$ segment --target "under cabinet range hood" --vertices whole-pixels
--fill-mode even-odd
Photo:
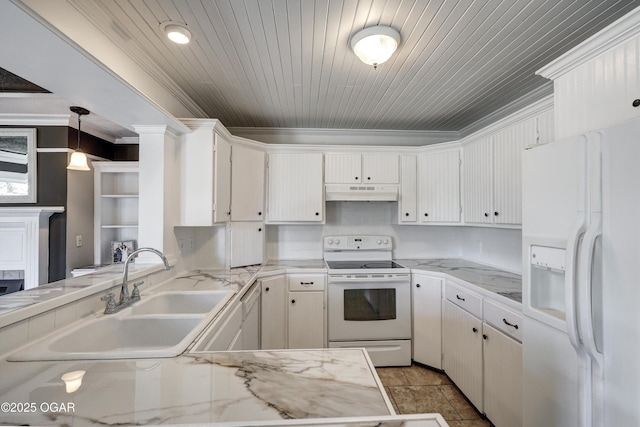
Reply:
[[[398,201],[398,185],[377,185],[355,184],[327,184],[325,187],[325,201]]]

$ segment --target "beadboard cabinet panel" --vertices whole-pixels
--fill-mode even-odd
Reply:
[[[418,196],[417,181],[417,155],[403,155],[400,157],[401,165],[401,176],[398,209],[399,223],[416,223],[417,217],[417,200]]]
[[[463,164],[465,189],[463,206],[465,222],[469,223],[490,224],[492,221],[492,217],[488,215],[492,208],[493,190],[493,151],[492,138],[484,138],[477,141],[471,142],[464,147],[464,159]]]
[[[325,183],[329,184],[352,183],[362,183],[362,156],[358,154],[330,153],[325,154]]]
[[[455,150],[431,153],[421,155],[419,161],[419,217],[422,223],[433,222],[460,222],[460,151]]]
[[[399,181],[399,156],[391,153],[381,153],[379,154],[363,154],[362,177],[362,182],[369,184],[397,184]]]
[[[265,163],[265,152],[239,145],[232,146],[231,167],[231,221],[260,221],[264,219]]]

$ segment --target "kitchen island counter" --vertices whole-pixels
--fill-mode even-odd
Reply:
[[[278,350],[185,354],[175,358],[157,359],[48,362],[0,362],[3,379],[0,390],[0,402],[5,402],[0,415],[0,424],[17,425],[57,425],[80,426],[109,425],[159,425],[252,423],[274,425],[288,424],[286,420],[325,419],[336,417],[380,417],[387,419],[395,414],[369,359],[363,349],[320,349],[316,350]],[[71,391],[62,379],[64,374],[76,371],[85,371],[77,390]],[[446,426],[440,416],[424,415],[416,425],[431,426]]]

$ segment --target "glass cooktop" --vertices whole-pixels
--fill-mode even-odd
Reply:
[[[343,269],[386,269],[407,268],[403,266],[392,261],[388,260],[389,261],[327,261],[327,264],[330,269],[334,269],[338,270]]]

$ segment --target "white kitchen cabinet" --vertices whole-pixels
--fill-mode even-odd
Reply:
[[[523,386],[522,345],[518,342],[485,322],[483,326],[484,383],[484,412],[495,427],[506,427],[522,425],[522,403]]]
[[[210,226],[217,223],[223,223],[230,220],[231,172],[231,147],[225,136],[215,128],[223,126],[216,120],[198,120],[194,119],[185,123],[192,129],[191,133],[184,135],[180,145],[182,164],[181,171],[182,175],[181,186],[181,226]]]
[[[287,291],[285,275],[278,275],[261,279],[261,312],[260,316],[261,320],[261,348],[266,350],[269,349],[286,349],[286,297]]]
[[[263,263],[264,243],[264,224],[261,222],[232,222],[227,224],[227,263],[229,268],[259,264]]]
[[[241,300],[243,316],[242,331],[242,350],[260,350],[260,304],[262,291],[260,282],[255,282],[242,298]]]
[[[287,341],[289,349],[325,348],[325,325],[324,292],[310,291],[290,291],[288,294],[288,337]]]
[[[322,153],[270,153],[268,164],[268,206],[267,223],[323,222],[324,218],[323,158]]]
[[[439,222],[455,223],[460,222],[461,217],[460,196],[460,150],[455,149],[445,151],[422,154],[419,159],[419,178],[418,183],[419,205],[419,218],[422,223]]]
[[[450,301],[445,299],[443,315],[443,368],[447,374],[477,409],[482,412],[483,408],[483,369],[482,346],[482,321]]]
[[[521,177],[522,171],[521,162],[522,154],[526,147],[537,143],[537,118],[531,118],[520,123],[499,131],[487,137],[469,143],[464,146],[464,207],[465,223],[475,224],[517,225],[522,223],[521,200]]]
[[[264,213],[265,171],[265,153],[256,149],[239,145],[233,145],[231,159],[231,221],[263,221],[265,216]]]
[[[139,181],[139,162],[93,162],[94,172],[94,261],[96,265],[114,263],[111,245],[112,241],[138,241],[138,227],[139,197],[138,193]],[[125,260],[117,260],[121,263]]]
[[[243,318],[242,305],[238,303],[231,309],[226,309],[224,316],[216,320],[196,343],[194,347],[194,351],[226,351],[232,349],[239,349],[242,345],[242,338],[241,334]]]
[[[382,184],[399,184],[399,156],[394,154],[386,153],[352,154],[346,153],[327,153],[325,157],[325,183],[330,184],[353,183]]]
[[[326,328],[325,300],[326,274],[291,274],[287,276],[288,284],[287,307],[288,320],[287,337],[288,348],[292,349],[305,348],[326,348],[326,342],[325,334]]]
[[[413,360],[435,368],[442,369],[442,292],[443,278],[421,274],[412,274],[413,327]]]
[[[401,172],[400,187],[398,206],[398,222],[404,224],[409,224],[416,223],[417,219],[417,201],[418,197],[417,182],[417,155],[400,155]]]

